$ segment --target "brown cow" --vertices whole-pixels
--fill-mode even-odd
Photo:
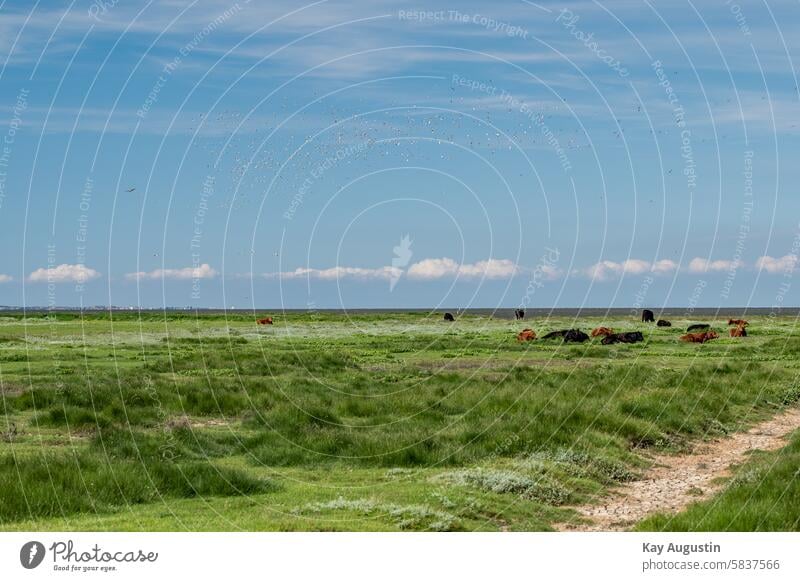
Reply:
[[[728,324],[729,326],[734,325],[737,327],[744,327],[748,326],[749,323],[745,320],[739,319],[729,319]]]
[[[257,324],[262,325],[272,325],[273,321],[272,317],[265,317],[267,318],[259,319],[257,320]]]
[[[718,333],[714,331],[706,331],[708,332],[696,333],[689,333],[680,337],[680,340],[685,342],[700,343],[704,343],[711,340],[719,337]]]
[[[743,326],[736,326],[738,327],[731,328],[730,331],[730,337],[738,338],[739,337],[746,337],[747,335],[746,328]]]
[[[611,329],[606,327],[598,327],[591,331],[591,337],[607,336],[612,334],[615,332]]]
[[[517,340],[520,342],[530,341],[536,339],[536,332],[531,329],[525,329],[517,335]]]

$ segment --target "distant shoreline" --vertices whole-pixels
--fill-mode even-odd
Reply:
[[[440,308],[372,308],[334,309],[287,309],[272,307],[262,307],[242,309],[161,307],[152,308],[108,307],[97,306],[80,308],[76,307],[8,307],[0,307],[0,316],[6,315],[60,313],[87,314],[108,312],[117,313],[156,313],[160,312],[171,313],[222,314],[227,313],[237,315],[258,313],[277,314],[281,313],[294,314],[310,313],[364,315],[364,314],[445,313],[491,316],[510,319],[514,318],[514,308],[477,308],[459,309],[454,307]],[[711,308],[667,307],[660,309],[652,306],[647,308],[652,309],[657,317],[695,318],[706,316],[715,316],[728,317],[749,315],[754,316],[791,316],[800,317],[800,307],[725,307]],[[642,308],[638,307],[619,308],[576,307],[572,308],[526,308],[526,318],[549,316],[587,317],[614,316],[634,316],[641,312]]]

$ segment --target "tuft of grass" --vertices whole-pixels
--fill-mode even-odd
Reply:
[[[165,462],[103,461],[85,453],[77,453],[73,455],[37,454],[28,457],[0,456],[0,524],[27,518],[60,517],[77,513],[93,513],[122,508],[131,505],[155,502],[164,497],[188,498],[210,496],[228,496],[270,492],[276,490],[276,485],[270,481],[254,478],[239,471],[198,462],[180,464]]]
[[[795,382],[789,386],[789,388],[785,391],[780,400],[782,405],[787,406],[794,404],[800,401],[800,382]]]
[[[38,415],[37,420],[38,424],[46,426],[62,427],[74,430],[89,429],[99,427],[101,428],[110,425],[110,420],[101,413],[97,413],[89,409],[79,407],[72,405],[65,405],[61,407],[54,407]]]

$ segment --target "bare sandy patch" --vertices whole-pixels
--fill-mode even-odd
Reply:
[[[743,432],[721,439],[701,444],[690,454],[653,456],[654,465],[644,475],[642,479],[622,485],[597,504],[571,507],[589,522],[582,523],[563,523],[556,526],[558,530],[573,531],[616,531],[628,529],[641,520],[656,513],[677,513],[699,499],[708,497],[718,492],[724,485],[720,479],[731,475],[731,467],[746,460],[749,452],[756,450],[771,451],[787,445],[786,437],[800,427],[800,408],[792,408]]]

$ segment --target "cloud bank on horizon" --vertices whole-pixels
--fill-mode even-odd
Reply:
[[[531,274],[536,269],[518,265],[507,259],[491,259],[471,264],[461,264],[450,258],[437,258],[419,261],[405,269],[388,266],[376,268],[351,267],[339,266],[322,269],[312,268],[298,268],[292,271],[263,273],[263,278],[287,280],[307,278],[323,280],[350,279],[366,281],[375,280],[389,280],[403,275],[412,280],[425,281],[448,278],[455,278],[467,280],[478,279],[507,279]],[[640,259],[629,259],[619,262],[604,260],[584,268],[577,268],[571,271],[571,276],[582,277],[602,282],[619,279],[625,276],[648,275],[669,275],[680,271],[690,273],[726,273],[740,269],[763,271],[769,274],[791,275],[797,267],[798,259],[794,254],[776,258],[762,255],[751,266],[740,262],[721,260],[710,260],[698,257],[690,260],[686,268],[682,269],[674,261],[666,259],[651,262]],[[565,271],[551,266],[543,271],[548,280],[556,280],[565,276]]]

